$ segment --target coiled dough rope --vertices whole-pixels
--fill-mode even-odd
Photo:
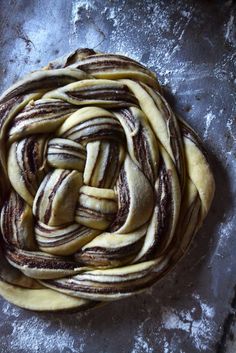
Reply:
[[[0,96],[1,236],[0,293],[8,300],[22,307],[34,310],[56,310],[96,306],[106,301],[120,299],[141,291],[155,282],[169,271],[185,252],[209,209],[214,191],[214,181],[206,156],[195,133],[187,124],[175,116],[162,94],[154,74],[138,62],[121,55],[97,53],[89,49],[80,49],[69,55],[51,63],[45,68],[30,74],[12,86]]]

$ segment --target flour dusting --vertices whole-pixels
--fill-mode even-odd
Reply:
[[[21,310],[20,308],[13,306],[9,303],[8,302],[4,302],[2,309],[2,311],[8,318],[13,317],[18,318],[20,316]]]
[[[197,293],[193,292],[191,299],[191,305],[187,308],[180,310],[173,306],[165,306],[161,303],[160,306],[161,316],[160,325],[156,326],[153,326],[152,315],[151,311],[147,313],[147,318],[140,323],[135,331],[132,353],[152,353],[156,352],[153,345],[150,341],[150,330],[153,329],[155,333],[155,336],[160,352],[167,353],[188,353],[181,349],[182,345],[180,341],[185,340],[191,345],[193,352],[197,351],[202,352],[208,351],[212,342],[213,337],[216,334],[217,326],[214,321],[216,313],[214,307],[206,301]]]
[[[184,331],[187,333],[197,349],[204,351],[208,349],[208,344],[211,340],[211,337],[215,330],[215,325],[213,321],[215,314],[214,308],[210,306],[206,303],[201,300],[199,294],[193,294],[193,298],[195,299],[200,306],[201,313],[199,319],[195,319],[194,317],[196,314],[196,307],[195,307],[188,311],[187,310],[183,310],[179,312],[172,308],[164,308],[162,312],[162,320],[164,328],[168,330],[179,330]],[[166,346],[166,352],[169,353],[167,347],[166,340],[164,346]]]
[[[142,336],[137,334],[134,338],[134,350],[133,348],[132,353],[141,353],[139,352],[147,353],[151,353],[155,350],[153,348],[149,346],[147,342],[146,342]]]
[[[86,47],[95,48],[99,46],[103,41],[105,36],[103,32],[99,27],[95,20],[93,18],[92,14],[98,10],[94,1],[84,0],[81,0],[72,2],[71,19],[71,27],[72,29],[69,38],[70,43],[73,47],[74,44],[76,47]],[[86,28],[80,25],[81,21],[86,21],[87,23]]]
[[[235,142],[236,140],[236,117],[234,117],[232,118],[227,120],[226,126],[232,137]],[[233,130],[234,128],[234,132]]]
[[[181,7],[181,1],[177,1],[175,6],[166,7],[164,2],[160,1],[157,5],[150,0],[145,1],[145,8],[148,16],[144,17],[141,11],[130,12],[127,8],[127,1],[121,0],[117,3],[113,5],[109,3],[109,7],[104,5],[102,12],[97,14],[96,2],[82,0],[78,1],[74,0],[72,3],[71,20],[71,44],[77,43],[77,46],[83,47],[83,46],[105,50],[109,42],[109,51],[123,54],[142,62],[150,68],[156,71],[164,84],[168,84],[170,76],[182,72],[180,79],[183,80],[186,72],[190,69],[191,63],[179,62],[175,67],[170,70],[170,64],[176,54],[180,49],[184,34],[194,14],[194,8],[182,9],[180,21],[174,24],[172,19],[177,9]],[[146,41],[144,50],[140,45],[138,38],[145,33]],[[87,25],[86,32],[83,31],[83,27],[79,24],[86,20]],[[174,34],[175,40],[169,40],[165,34]],[[155,27],[155,37],[152,33]],[[132,20],[132,26],[129,25]],[[94,18],[93,22],[90,18]]]
[[[21,350],[28,352],[36,353],[41,352],[54,353],[55,351],[59,353],[81,353],[84,351],[85,343],[85,332],[78,328],[76,339],[66,328],[62,320],[44,320],[36,315],[22,319],[19,316],[21,310],[12,306],[9,304],[4,304],[3,311],[6,316],[15,318],[12,324],[12,335],[14,338],[11,342],[11,352],[18,352]],[[3,335],[0,339],[0,347],[2,347],[5,341],[5,337]],[[0,322],[0,330],[2,325]],[[52,323],[54,328],[52,329]]]
[[[225,40],[229,43],[234,46],[236,45],[236,29],[235,18],[233,14],[231,14],[228,21],[226,25],[225,38]]]
[[[219,235],[217,243],[213,253],[212,254],[210,261],[210,264],[211,266],[215,259],[215,257],[221,257],[223,256],[222,253],[224,251],[226,244],[227,246],[229,241],[230,243],[230,238],[231,236],[234,231],[235,223],[235,216],[233,215],[228,218],[227,222],[220,222],[217,228],[218,228],[218,233]]]
[[[210,126],[213,120],[217,118],[216,117],[212,112],[207,113],[203,118],[203,121],[205,121],[205,125],[204,138],[207,138],[208,136]]]

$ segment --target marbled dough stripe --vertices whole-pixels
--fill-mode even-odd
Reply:
[[[141,247],[144,239],[144,236],[146,232],[147,227],[146,225],[131,233],[125,234],[121,234],[105,232],[99,235],[86,245],[77,253],[75,255],[76,260],[83,264],[95,267],[114,267],[123,265],[131,261],[134,257]]]
[[[73,83],[47,93],[43,98],[57,99],[61,99],[69,103],[77,105],[95,105],[99,107],[121,107],[135,105],[138,103],[136,98],[130,90],[124,85],[112,80],[98,79],[84,80]]]
[[[81,271],[81,269],[76,262],[71,261],[71,259],[67,259],[66,257],[62,257],[41,252],[28,251],[15,248],[11,247],[6,247],[5,252],[6,257],[10,264],[15,267],[21,270],[25,274],[30,277],[39,279],[58,278],[64,277],[70,275],[77,273]]]
[[[158,145],[155,139],[155,137],[148,123],[146,118],[142,112],[137,108],[132,108],[128,109],[122,109],[117,112],[114,112],[115,115],[119,120],[126,134],[127,146],[130,155],[134,162],[137,163],[140,168],[152,184],[155,182],[157,175],[159,155],[158,150]]]
[[[183,143],[177,119],[174,114],[170,107],[162,95],[157,91],[155,91],[146,85],[142,85],[147,91],[153,99],[154,102],[158,110],[161,112],[163,119],[165,119],[169,137],[169,141],[177,171],[180,179],[180,184],[183,191],[185,181],[185,161],[184,154]]]
[[[56,138],[55,139],[51,139],[48,143],[47,156],[47,160],[50,165],[55,168],[66,169],[75,169],[82,172],[84,169],[86,158],[86,151],[84,147],[78,143],[75,142],[68,139]]]
[[[113,118],[109,117],[99,117],[98,119],[94,118],[90,120],[81,123],[76,126],[72,127],[60,136],[71,139],[79,143],[86,143],[98,139],[106,139],[123,140],[124,135],[121,127],[118,121]]]
[[[55,131],[59,126],[69,115],[75,111],[75,107],[74,107],[67,103],[62,102],[58,100],[46,100],[42,99],[35,102],[32,102],[25,107],[20,113],[15,116],[11,122],[9,129],[9,135],[11,142],[22,137],[29,135],[29,134],[49,132]]]
[[[1,232],[4,240],[6,244],[15,246],[21,249],[34,250],[36,246],[33,229],[33,219],[32,210],[16,192],[11,192],[8,199],[5,202],[2,208],[1,213]]]
[[[139,291],[152,284],[155,276],[152,272],[155,263],[154,261],[144,262],[145,263],[119,268],[120,269],[97,270],[89,272],[66,279],[43,281],[43,284],[51,288],[62,291],[75,296],[79,296],[92,299],[112,300],[112,299],[125,297],[135,292]]]
[[[89,186],[105,188],[113,188],[116,182],[120,167],[123,160],[123,151],[121,146],[117,143],[112,141],[105,141],[96,141],[88,143],[86,147],[87,149],[87,158],[84,173],[84,183]]]
[[[122,167],[120,171],[119,176],[117,181],[118,197],[118,203],[119,207],[115,219],[112,223],[109,229],[113,232],[117,230],[124,224],[129,212],[130,202],[130,196],[127,179],[126,173],[124,168]]]
[[[90,241],[99,234],[99,231],[86,227],[80,225],[75,223],[70,225],[64,225],[56,227],[52,227],[44,224],[38,221],[35,227],[35,233],[36,239],[40,249],[45,252],[57,255],[70,255],[76,252],[84,245]]]
[[[24,78],[20,80],[13,85],[0,96],[0,104],[1,104],[14,97],[23,94],[37,90],[42,89],[48,89],[63,86],[68,83],[87,78],[89,75],[80,70],[72,68],[65,68],[67,69],[47,70],[42,70],[33,72],[29,74]]]
[[[59,226],[62,224],[68,224],[73,222],[74,218],[75,209],[77,201],[79,190],[82,184],[82,176],[80,172],[60,169],[57,169],[47,174],[47,175],[42,182],[38,190],[34,200],[33,207],[33,212],[36,217],[43,223],[47,224],[51,226]]]

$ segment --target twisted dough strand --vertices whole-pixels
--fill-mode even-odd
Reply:
[[[106,301],[124,298],[145,289],[167,273],[185,253],[193,237],[208,212],[214,193],[214,180],[205,154],[194,131],[184,122],[175,116],[162,94],[155,75],[138,62],[121,55],[97,53],[90,49],[81,49],[51,63],[44,69],[31,73],[10,87],[0,98],[0,178],[1,236],[0,293],[7,299],[20,306],[34,310],[55,310],[94,307]]]

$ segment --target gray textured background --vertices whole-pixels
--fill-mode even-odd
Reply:
[[[235,63],[236,51],[235,5],[233,1],[182,1],[178,0],[154,1],[99,0],[95,1],[38,0],[0,1],[0,87],[2,91],[23,74],[46,64],[50,60],[78,47],[91,47],[101,51],[120,52],[141,61],[155,71],[166,90],[166,96],[175,108],[197,131],[203,139],[210,156],[216,180],[216,194],[211,211],[187,255],[173,272],[146,293],[84,313],[70,314],[36,314],[19,309],[0,299],[0,352],[13,353],[40,352],[81,353],[174,353],[225,352],[226,347],[234,352],[233,331],[236,304],[235,295],[236,273],[235,201],[236,159]]]

